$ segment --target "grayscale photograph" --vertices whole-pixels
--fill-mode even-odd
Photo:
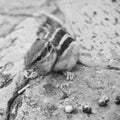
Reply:
[[[120,120],[120,0],[0,0],[0,120]]]

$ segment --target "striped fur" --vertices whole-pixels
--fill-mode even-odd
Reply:
[[[56,48],[57,47],[62,39],[62,38],[66,33],[62,28],[58,28],[55,32],[50,40],[53,44]]]
[[[58,52],[59,55],[63,55],[62,54],[69,46],[74,40],[75,39],[72,39],[70,35],[67,33],[66,32],[64,29],[60,28],[58,28],[55,32],[55,33],[52,37],[51,41],[55,47]]]
[[[50,44],[54,46],[50,46],[56,48],[58,54],[60,57],[63,53],[69,46],[74,40],[72,39],[68,33],[67,34],[65,30],[62,29],[64,28],[59,28],[57,29],[56,29],[54,33],[49,40],[45,45],[45,49],[44,47],[45,51],[44,49],[43,52],[41,52],[41,56],[42,54],[41,58],[45,56],[46,53],[47,55],[48,50],[47,52],[46,49],[48,45],[48,43],[52,43]],[[44,51],[45,53],[43,54]]]
[[[67,37],[61,46],[58,53],[60,57],[64,52],[74,40],[70,37]]]
[[[73,40],[67,32],[66,34],[66,31],[61,27],[60,27],[56,29],[56,31],[55,29],[53,33],[53,30],[51,34],[51,32],[47,33],[44,37],[44,39],[49,39],[45,41],[47,42],[42,44],[45,44],[43,45],[44,47],[39,51],[39,55],[36,57],[34,59],[30,64],[32,64],[36,63],[36,62],[41,60],[43,58],[48,56],[50,54],[48,53],[52,51],[51,50],[55,49],[56,49],[55,53],[56,51],[59,58],[69,46]],[[49,48],[51,49],[50,51]],[[34,53],[33,55],[35,56]]]
[[[51,19],[46,19],[44,23],[41,26],[37,34],[39,39],[36,39],[36,40],[31,47],[27,54],[25,58],[25,69],[31,69],[38,70],[38,71],[41,75],[52,71],[53,69],[54,71],[55,66],[60,59],[61,58],[65,55],[67,55],[63,53],[66,53],[69,48],[71,48],[70,46],[73,41],[73,40],[70,35],[66,32],[65,28],[62,27],[62,24],[55,22]],[[67,60],[66,57],[65,59]]]

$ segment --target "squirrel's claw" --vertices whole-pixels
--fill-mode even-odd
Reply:
[[[73,80],[75,76],[75,74],[71,72],[67,71],[65,72],[64,73],[64,74],[67,80]]]

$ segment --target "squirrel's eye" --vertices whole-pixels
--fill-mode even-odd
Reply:
[[[36,41],[40,41],[40,38],[37,38]]]

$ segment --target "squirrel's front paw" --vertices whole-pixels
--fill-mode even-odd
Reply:
[[[65,72],[64,73],[64,74],[67,80],[73,80],[75,78],[75,74],[71,72],[67,71]]]
[[[25,70],[24,73],[24,77],[27,78],[36,78],[37,77],[37,73],[35,72],[32,71],[34,70]]]

